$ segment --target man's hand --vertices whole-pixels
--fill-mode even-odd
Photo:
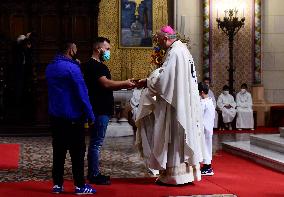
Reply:
[[[131,89],[135,88],[136,84],[132,81],[135,79],[129,79],[125,81],[125,86],[127,89]]]
[[[138,88],[142,88],[147,87],[147,78],[143,79],[141,79],[136,83],[136,87]]]

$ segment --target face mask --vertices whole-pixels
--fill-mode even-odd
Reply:
[[[245,93],[246,91],[246,89],[241,89],[241,93]]]
[[[229,91],[223,91],[224,96],[225,95],[228,95],[229,93]]]
[[[103,52],[102,56],[102,60],[105,61],[109,61],[110,59],[110,50],[107,50]]]

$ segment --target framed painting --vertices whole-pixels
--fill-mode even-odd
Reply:
[[[153,24],[153,14],[152,10],[153,6],[153,0],[119,0],[119,48],[152,48],[153,44],[152,40]]]

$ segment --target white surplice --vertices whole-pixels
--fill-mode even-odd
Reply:
[[[239,92],[236,97],[237,109],[237,115],[236,124],[236,128],[250,128],[250,129],[254,128],[254,123],[252,105],[252,98],[250,93],[246,91],[247,92],[243,93]]]
[[[218,98],[217,103],[218,108],[222,111],[222,116],[224,124],[225,123],[231,123],[233,120],[236,114],[236,102],[234,100],[233,96],[229,94],[226,95],[224,94],[222,92]],[[232,107],[228,109],[225,106],[227,105],[231,105]]]
[[[138,147],[144,158],[148,167],[153,169],[160,170],[160,175],[157,180],[167,184],[182,184],[201,179],[199,164],[203,159],[204,143],[203,125],[202,112],[197,83],[196,71],[192,57],[185,44],[180,41],[175,41],[166,52],[165,60],[161,68],[155,70],[147,79],[147,88],[142,91],[136,122],[138,127],[137,138]]]
[[[215,96],[212,90],[210,89],[209,88],[208,95],[212,100],[213,102],[213,104],[215,108],[216,109],[216,101]],[[218,128],[218,115],[217,111],[215,109],[215,115],[214,124],[214,128]]]
[[[141,95],[141,91],[143,90],[139,89],[135,88],[134,90],[133,88],[133,94],[130,100],[130,105],[132,109],[131,111],[132,113],[132,119],[135,120],[136,120],[136,117],[138,109],[140,99]]]
[[[213,99],[210,97],[202,99],[201,100],[202,107],[203,113],[204,131],[205,143],[205,147],[203,163],[206,164],[211,164],[212,158],[212,142],[213,132],[215,113],[215,107],[213,103]]]
[[[215,96],[212,90],[210,89],[209,88],[208,95],[212,100],[214,106],[216,109],[216,101]]]

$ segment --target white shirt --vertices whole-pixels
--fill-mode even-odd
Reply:
[[[213,131],[214,124],[215,112],[215,108],[213,104],[213,99],[209,97],[203,99],[201,99],[201,103],[203,112],[203,118],[204,128],[208,131]]]

